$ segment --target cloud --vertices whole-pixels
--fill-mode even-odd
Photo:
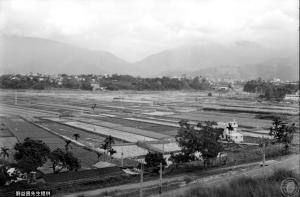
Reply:
[[[298,40],[298,0],[237,0],[163,0],[91,0],[87,1],[77,0],[25,0],[0,0],[0,32],[7,34],[15,34],[25,36],[31,36],[57,40],[93,49],[110,51],[130,61],[135,61],[153,53],[166,49],[184,45],[211,41],[224,44],[231,44],[240,40],[244,40],[272,47],[278,46],[279,43],[281,48],[289,47]],[[295,43],[293,47],[297,47]]]

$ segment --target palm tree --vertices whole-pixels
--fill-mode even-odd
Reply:
[[[231,123],[229,123],[227,128],[229,131],[233,131],[234,129]]]
[[[104,144],[102,144],[101,148],[105,150],[106,150],[106,152],[110,154],[111,157],[115,152],[116,154],[116,151],[112,148],[112,144],[116,143],[115,142],[112,136],[110,135],[106,137],[104,141]]]
[[[73,133],[73,137],[75,138],[76,142],[79,137],[80,139],[80,135],[76,133],[74,135]]]
[[[104,144],[102,144],[101,148],[105,150],[107,150],[111,149],[113,143],[114,144],[115,143],[114,140],[111,135],[110,135],[106,137],[104,141]]]
[[[113,148],[109,149],[108,151],[110,155],[111,158],[113,154],[116,153],[116,149],[115,151]]]
[[[1,151],[0,155],[3,156],[4,160],[6,157],[9,158],[9,153],[8,152],[9,148],[5,147],[1,147]]]
[[[70,151],[69,150],[69,146],[71,142],[71,140],[65,140],[65,144],[66,142],[65,147],[66,152]]]

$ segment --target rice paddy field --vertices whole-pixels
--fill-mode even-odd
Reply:
[[[262,136],[268,136],[268,129],[272,124],[272,120],[267,116],[272,115],[286,116],[289,121],[296,123],[298,130],[297,136],[299,140],[299,103],[293,103],[257,102],[256,95],[241,92],[219,95],[214,92],[212,97],[207,96],[209,92],[189,91],[139,91],[108,91],[94,92],[86,91],[52,90],[36,91],[30,90],[22,91],[0,90],[0,113],[3,124],[0,131],[0,146],[7,142],[11,148],[17,140],[21,141],[28,136],[45,141],[52,148],[65,146],[64,139],[72,139],[72,147],[78,151],[77,156],[83,161],[86,168],[90,168],[99,161],[95,152],[102,151],[101,146],[106,136],[111,135],[115,141],[113,148],[118,152],[114,155],[115,159],[125,158],[134,160],[144,155],[150,150],[171,152],[180,150],[174,140],[179,126],[178,122],[183,118],[195,123],[199,121],[213,121],[222,122],[237,121],[240,131],[245,137],[246,142],[252,143]],[[79,138],[75,142],[73,134],[80,134]],[[144,141],[148,143],[147,147],[142,145]],[[95,109],[90,108],[95,103]],[[264,115],[268,118],[259,118]]]

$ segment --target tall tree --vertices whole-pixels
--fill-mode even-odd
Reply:
[[[9,158],[9,152],[8,154],[9,148],[5,147],[1,147],[1,153],[0,154],[4,159]]]
[[[269,130],[269,135],[273,136],[275,142],[279,143],[283,143],[286,151],[289,149],[290,145],[292,142],[296,129],[295,127],[295,123],[293,123],[290,125],[288,125],[288,123],[282,121],[280,118],[276,117],[273,121],[273,125]]]
[[[65,140],[65,151],[68,152],[69,150],[69,145],[71,144],[71,140]]]
[[[64,168],[66,167],[66,163],[65,158],[66,153],[62,150],[59,148],[58,148],[54,150],[50,153],[49,157],[52,163],[52,168],[54,173],[58,173],[60,171]]]
[[[34,140],[29,138],[25,138],[23,143],[17,143],[14,148],[15,148],[16,152],[15,151],[14,157],[17,162],[18,166],[22,169],[27,172],[36,171],[37,168],[42,166],[47,160],[48,154],[49,156],[50,151],[49,147],[43,142],[40,140]]]
[[[117,152],[112,148],[112,144],[116,143],[115,142],[111,135],[110,135],[106,137],[104,141],[104,144],[102,144],[101,148],[107,151],[110,155],[111,156],[115,153]]]
[[[181,157],[187,161],[194,160],[196,159],[195,154],[200,152],[204,160],[206,164],[209,159],[217,157],[218,153],[222,151],[223,147],[219,139],[223,132],[222,128],[215,128],[215,122],[206,121],[197,125],[198,128],[192,127],[181,127],[178,132],[176,136],[176,140],[181,148],[181,152],[185,155],[184,158],[181,154]]]
[[[72,153],[71,152],[67,152],[65,155],[65,162],[66,166],[69,171],[74,171],[74,170],[76,171],[81,167],[80,162],[78,159],[79,158],[74,157]]]
[[[98,152],[96,152],[98,161],[99,161],[102,155],[102,153]]]
[[[77,142],[78,138],[80,138],[80,135],[78,133],[74,133],[76,134],[73,134],[73,136]]]
[[[8,180],[9,182],[10,178],[8,174],[5,166],[1,166],[0,169],[0,187],[5,185]]]
[[[145,160],[146,164],[145,167],[150,168],[152,172],[156,172],[156,173],[158,172],[160,167],[160,163],[162,163],[162,166],[165,166],[167,164],[165,159],[164,158],[162,153],[156,153],[148,152],[145,156]]]
[[[108,151],[112,146],[112,144],[116,143],[114,141],[114,140],[111,135],[110,135],[106,137],[104,141],[104,145],[103,143],[102,146],[103,149]]]

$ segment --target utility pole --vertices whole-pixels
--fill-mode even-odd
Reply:
[[[123,169],[123,145],[122,147],[121,160],[121,166]]]
[[[263,135],[262,137],[262,151],[263,155],[262,153],[262,158],[263,172],[263,176],[265,179],[265,140]]]
[[[141,163],[140,178],[141,178],[140,181],[140,197],[143,197],[143,175],[144,165],[145,164]]]
[[[160,196],[162,193],[162,183],[163,185],[162,176],[162,160],[160,163],[160,181],[159,186],[160,184],[159,191]],[[162,146],[163,144],[163,148],[162,159],[164,159],[164,142],[165,144],[164,140]]]
[[[162,163],[160,163],[160,182],[159,193],[161,196],[162,192]]]
[[[18,99],[17,95],[17,91],[15,91],[15,105],[17,105],[17,99]]]

